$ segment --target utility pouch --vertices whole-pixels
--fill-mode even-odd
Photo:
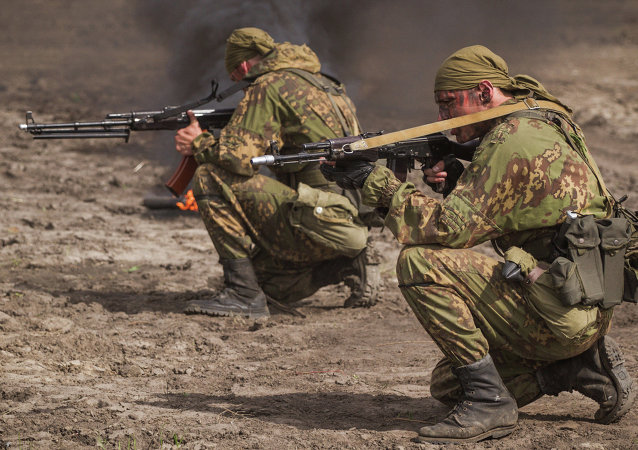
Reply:
[[[630,224],[632,231],[629,245],[625,252],[624,271],[624,284],[623,301],[634,303],[638,303],[638,222],[635,226]]]
[[[577,268],[575,263],[564,257],[559,257],[554,260],[548,271],[552,279],[554,286],[559,292],[559,298],[562,304],[566,306],[572,306],[580,303],[583,297],[583,292],[580,280],[576,272]]]
[[[355,222],[357,210],[347,198],[332,192],[313,188],[299,182],[298,189],[298,198],[292,203],[289,218],[290,224],[304,233],[313,241],[332,249],[336,250],[349,257],[355,257],[367,246],[368,231],[366,227]]]
[[[601,242],[600,246],[604,269],[604,299],[601,306],[606,309],[621,303],[623,298],[625,253],[631,237],[631,224],[624,218],[610,218],[596,221],[599,231]]]
[[[603,264],[599,247],[601,241],[597,224],[593,216],[579,216],[568,220],[563,236],[567,244],[568,253],[576,268],[575,273],[582,289],[582,304],[587,306],[596,304],[602,301],[604,297],[604,287]]]

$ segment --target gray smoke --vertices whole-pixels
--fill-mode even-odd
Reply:
[[[397,0],[390,2],[383,0],[327,0],[308,2],[292,0],[218,0],[214,2],[202,0],[145,0],[138,9],[141,22],[170,48],[173,56],[169,64],[169,73],[174,82],[172,98],[187,98],[205,92],[212,78],[219,80],[222,87],[230,85],[223,63],[225,40],[234,28],[254,26],[267,30],[275,40],[309,44],[321,59],[323,70],[336,76],[345,82],[350,95],[357,104],[364,128],[390,130],[434,120],[436,116],[432,98],[433,77],[437,67],[444,58],[460,47],[480,43],[490,47],[513,65],[525,61],[525,55],[556,37],[542,30],[556,29],[563,16],[557,3],[549,0],[536,0],[532,9],[528,2],[506,2],[502,0],[459,0],[451,1]]]
[[[357,106],[362,124],[367,131],[382,129],[388,131],[422,124],[436,119],[432,88],[434,75],[439,64],[452,52],[466,45],[484,44],[509,62],[511,74],[525,73],[540,79],[550,91],[554,91],[543,68],[555,50],[577,42],[595,41],[622,44],[616,40],[631,38],[636,19],[625,13],[623,0],[609,0],[604,3],[592,0],[566,1],[545,0],[525,1],[485,0],[317,0],[309,1],[287,0],[180,0],[142,0],[138,12],[143,24],[171,49],[170,74],[174,82],[172,98],[190,98],[206,91],[211,78],[218,79],[222,87],[230,85],[223,63],[225,39],[236,27],[253,26],[265,29],[278,41],[308,44],[319,55],[323,70],[342,79]],[[619,35],[609,35],[610,28],[618,30]]]
[[[315,8],[313,2],[299,2],[295,0],[267,1],[249,0],[245,1],[229,0],[218,0],[214,2],[202,0],[189,0],[177,2],[173,0],[142,1],[138,8],[141,23],[145,24],[151,32],[157,33],[172,50],[173,58],[170,62],[169,74],[175,83],[173,87],[177,96],[187,97],[203,91],[209,86],[211,78],[218,80],[222,88],[231,85],[224,64],[225,40],[235,28],[254,26],[267,30],[277,42],[284,41],[300,44],[309,42],[308,18],[312,16]]]

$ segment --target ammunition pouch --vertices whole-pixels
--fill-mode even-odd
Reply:
[[[548,241],[546,236],[524,245],[524,249],[532,254],[539,260],[552,263],[548,271],[553,280],[555,288],[560,292],[561,301],[566,305],[598,305],[604,308],[610,308],[624,301],[638,304],[638,211],[631,211],[620,205],[627,197],[617,200],[608,192],[597,169],[592,166],[590,158],[584,150],[583,138],[579,128],[564,115],[551,110],[531,109],[513,113],[519,116],[537,118],[554,123],[563,134],[570,147],[580,155],[598,181],[601,189],[613,208],[613,216],[608,219],[595,219],[591,216],[578,216],[568,217],[554,238]]]
[[[627,219],[618,217],[598,220],[589,215],[567,219],[560,229],[555,241],[564,256],[557,257],[552,263],[548,271],[564,305],[568,306],[578,304],[588,306],[597,305],[605,309],[615,306],[623,300],[625,268],[625,254],[630,242],[632,227]]]
[[[623,301],[635,303],[638,303],[638,231],[634,231],[632,241],[633,245],[626,251],[624,270],[624,278]]]
[[[634,303],[638,303],[638,219],[637,215],[624,209],[620,209],[621,214],[617,215],[626,217],[630,223],[631,235],[629,244],[625,252],[624,265],[624,278],[623,301]]]

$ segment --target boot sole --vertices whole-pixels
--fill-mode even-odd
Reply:
[[[607,424],[612,423],[617,421],[628,412],[634,402],[636,394],[631,377],[624,366],[624,359],[617,343],[610,336],[604,336],[598,343],[600,359],[604,367],[615,386],[618,398],[616,404],[609,413],[599,418],[597,413],[595,419],[597,423]]]
[[[516,429],[516,424],[508,427],[501,427],[487,431],[476,436],[465,438],[442,438],[419,436],[415,437],[415,441],[421,443],[443,444],[448,443],[472,443],[481,441],[487,439],[496,439],[504,437],[512,433]]]
[[[257,319],[271,316],[270,315],[268,308],[261,310],[243,312],[245,311],[235,311],[203,307],[198,305],[187,305],[183,312],[187,314],[199,314],[208,315],[214,317],[242,317],[252,319]]]

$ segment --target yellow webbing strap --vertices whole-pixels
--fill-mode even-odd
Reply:
[[[443,131],[489,120],[510,114],[517,111],[528,109],[547,109],[555,111],[570,117],[570,114],[561,106],[553,102],[541,100],[537,101],[531,98],[526,98],[516,103],[498,106],[487,110],[437,122],[419,126],[373,137],[356,141],[349,145],[350,150],[363,150],[378,147]]]

